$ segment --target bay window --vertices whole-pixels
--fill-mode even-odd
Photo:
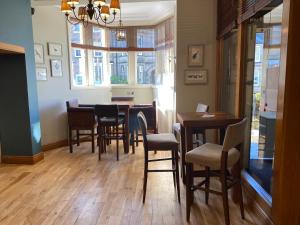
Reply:
[[[137,56],[137,83],[140,84],[153,84],[154,77],[155,73],[155,65],[156,67],[155,60],[156,62],[155,52],[138,52],[136,58]]]
[[[115,53],[109,53],[110,65],[110,76],[111,84],[128,84],[128,53],[126,52],[119,52]]]

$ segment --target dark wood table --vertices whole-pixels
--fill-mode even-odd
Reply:
[[[183,182],[185,182],[185,156],[186,152],[193,149],[193,132],[192,132],[194,128],[200,128],[205,130],[210,129],[219,129],[219,143],[222,144],[224,139],[226,128],[228,125],[236,123],[242,120],[241,119],[231,114],[223,112],[208,113],[190,112],[186,112],[184,113],[177,113],[177,117],[179,122],[181,126],[181,170],[182,174]]]
[[[119,111],[119,112],[123,112],[125,116],[125,140],[124,151],[126,154],[129,153],[129,147],[130,143],[129,138],[130,138],[129,129],[129,108],[133,106],[134,105],[133,101],[112,101],[114,102],[104,103],[98,103],[101,104],[107,104],[118,105]],[[95,107],[96,104],[80,104],[81,107]]]

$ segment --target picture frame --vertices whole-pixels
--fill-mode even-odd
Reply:
[[[48,44],[48,52],[49,56],[62,56],[62,44],[58,43],[54,43],[50,42]]]
[[[51,71],[52,77],[61,77],[63,76],[62,67],[62,60],[58,59],[51,59],[50,62],[51,67]]]
[[[45,67],[37,67],[36,70],[36,77],[37,81],[46,81],[47,79],[47,68]]]
[[[38,64],[44,64],[44,46],[41,44],[35,43],[34,46],[34,51],[35,63]]]
[[[188,46],[188,66],[202,67],[204,64],[204,45],[192,45]]]
[[[186,85],[190,85],[207,84],[208,82],[208,71],[206,70],[186,70],[185,73],[185,77],[184,81]]]

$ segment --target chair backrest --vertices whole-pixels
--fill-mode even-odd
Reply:
[[[119,112],[118,105],[112,105],[114,104],[110,105],[96,105],[95,108],[95,113],[98,118],[98,122],[100,119],[101,118],[105,117],[108,118],[115,118],[117,122],[118,120],[119,115],[118,117]]]
[[[92,129],[95,124],[95,112],[93,108],[83,107],[79,107],[75,108],[69,108],[67,112],[68,114],[68,123],[70,128],[77,129]]]
[[[116,101],[120,101],[118,102],[122,101],[126,101],[124,102],[130,101],[134,101],[134,97],[130,96],[118,96],[114,97],[111,97],[111,101],[113,102]]]
[[[208,112],[209,108],[209,106],[201,103],[198,103],[196,110],[196,112]]]
[[[137,116],[139,125],[141,130],[142,130],[143,140],[143,142],[145,150],[147,149],[147,121],[144,114],[142,113],[144,112],[139,112]]]
[[[67,100],[66,105],[67,109],[72,108],[74,108],[79,107],[78,100],[77,99],[73,99],[68,101]]]
[[[247,119],[248,118],[244,118],[241,122],[234,124],[230,125],[227,127],[224,141],[223,146],[223,151],[227,152],[231,149],[236,147],[244,142],[246,129]]]

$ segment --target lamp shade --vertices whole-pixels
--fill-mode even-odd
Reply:
[[[99,5],[102,6],[106,4],[106,1],[104,0],[94,0],[94,5],[99,6]]]
[[[74,5],[79,4],[79,0],[67,0],[67,4],[72,5]]]
[[[114,11],[118,12],[120,9],[120,1],[118,0],[111,0],[111,2],[110,7],[112,11]]]
[[[69,4],[67,4],[67,0],[62,0],[61,3],[61,12],[66,13],[67,13],[71,12],[71,8]]]
[[[101,8],[101,16],[103,19],[107,19],[110,15],[110,10],[108,5],[103,5]]]
[[[86,7],[79,7],[78,12],[78,18],[82,20],[86,18],[88,14],[87,13]]]

